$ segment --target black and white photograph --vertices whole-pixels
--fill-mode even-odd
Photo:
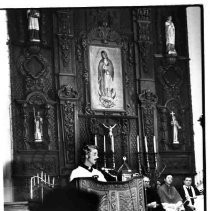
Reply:
[[[1,210],[10,211],[83,211],[206,211],[208,207],[208,128],[208,61],[207,9],[204,2],[167,3],[143,2],[98,3],[86,2],[62,3],[53,1],[52,4],[34,2],[25,4],[0,4],[0,23],[1,27],[0,44],[1,71],[0,81],[1,101],[0,112],[2,180],[1,185]]]

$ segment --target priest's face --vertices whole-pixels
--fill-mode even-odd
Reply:
[[[184,184],[187,186],[191,186],[192,182],[192,178],[188,177],[186,177],[184,181]]]
[[[168,176],[164,179],[166,184],[171,185],[173,181],[173,176],[171,175],[166,175]]]
[[[96,164],[98,157],[99,159],[98,154],[98,150],[96,149],[91,149],[91,150],[86,157],[86,162],[85,162],[87,166],[91,166]]]

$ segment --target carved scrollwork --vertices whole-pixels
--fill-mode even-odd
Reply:
[[[136,15],[138,20],[147,21],[149,21],[151,17],[151,9],[149,8],[138,8],[136,11]]]
[[[62,86],[62,88],[58,91],[58,95],[61,100],[61,98],[64,99],[69,99],[67,98],[72,99],[72,98],[77,99],[78,97],[78,92],[69,84],[67,85]]]
[[[21,127],[24,144],[23,148],[27,150],[42,149],[47,149],[51,150],[56,148],[50,148],[48,144],[50,143],[48,142],[54,142],[55,139],[53,135],[54,135],[54,128],[53,124],[54,118],[53,120],[54,114],[53,107],[50,105],[54,105],[56,102],[49,100],[45,94],[41,92],[36,91],[31,93],[27,96],[25,100],[17,100],[18,103],[22,105],[23,117],[23,123],[22,127]],[[40,139],[42,141],[37,142],[35,138],[35,131],[34,127],[35,116],[38,112],[41,117],[42,121],[41,132],[42,130],[41,135],[42,135]]]
[[[99,28],[95,28],[89,32],[87,39],[89,43],[90,42],[94,40],[98,40],[105,44],[107,44],[109,42],[114,42],[119,44],[121,43],[121,39],[120,35],[109,27],[107,22],[103,22],[103,25],[98,27]]]
[[[26,82],[26,89],[29,91],[41,90],[42,92],[44,89],[44,85],[47,79],[46,78],[46,77],[49,72],[49,66],[47,60],[39,53],[32,53],[31,50],[27,49],[26,51],[25,49],[24,55],[20,56],[18,63],[18,66],[21,73],[25,78]]]
[[[33,79],[37,79],[44,75],[48,70],[48,63],[46,59],[40,54],[31,54],[30,51],[26,50],[24,54],[24,55],[19,58],[19,68],[22,74],[27,77],[31,77]]]
[[[67,164],[71,164],[74,163],[75,157],[75,150],[74,143],[75,131],[74,126],[75,122],[74,113],[74,105],[72,102],[68,101],[67,100],[63,107],[64,115],[64,123],[65,141],[65,159]]]
[[[87,103],[85,107],[85,114],[90,115],[94,115],[95,113],[91,108],[91,107],[90,103]]]
[[[71,26],[73,18],[72,17],[72,12],[70,11],[60,11],[57,13],[58,21],[58,33],[61,34],[65,34],[70,35],[71,33]]]
[[[59,44],[61,49],[63,64],[64,67],[67,67],[70,61],[71,55],[70,56],[71,50],[71,43],[72,37],[68,35],[64,34],[60,34],[62,35],[58,35],[59,40]]]
[[[143,106],[147,104],[148,104],[149,108],[150,107],[154,106],[157,102],[158,101],[158,97],[153,93],[152,94],[151,90],[144,90],[142,94],[139,95],[139,99],[141,102]]]
[[[70,11],[60,11],[62,12],[58,12],[58,34],[59,44],[61,49],[63,64],[64,67],[67,67],[69,64],[71,56],[71,44],[73,36],[71,26],[72,28],[72,19],[73,21],[72,12]]]
[[[97,118],[91,118],[90,121],[90,129],[92,134],[98,134],[99,128],[99,122],[95,119]]]
[[[159,78],[159,79],[161,83],[165,89],[171,88],[174,89],[176,87],[180,87],[183,82],[183,72],[179,66],[173,65],[169,65],[165,66],[160,66],[158,71],[159,71],[160,74],[158,74]]]
[[[141,103],[143,122],[143,127],[144,135],[147,136],[148,144],[148,149],[149,151],[153,151],[153,143],[154,125],[154,111],[156,104],[158,100],[157,96],[149,90],[144,90],[142,94],[139,95],[139,98]]]

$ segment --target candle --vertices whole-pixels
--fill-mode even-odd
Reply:
[[[39,185],[39,174],[37,172],[37,182]]]
[[[137,134],[137,151],[139,154],[140,149],[139,136]]]
[[[148,152],[147,141],[147,137],[145,135],[145,148],[147,154]]]
[[[43,181],[43,171],[41,171],[41,178]]]
[[[111,140],[111,147],[113,154],[114,152],[114,137],[112,135]]]
[[[34,178],[31,178],[31,180],[30,184],[31,182],[30,187],[30,196],[32,200],[33,198],[33,189],[32,185],[33,187],[32,180]]]
[[[48,182],[50,185],[50,176],[48,174]]]
[[[45,174],[45,183],[47,179],[46,176],[46,172]]]
[[[95,146],[97,146],[97,136],[95,134]]]
[[[104,154],[106,151],[106,144],[105,135],[104,138]]]
[[[156,153],[157,152],[156,147],[156,143],[155,136],[153,136],[153,140],[154,148],[154,153]]]
[[[54,187],[54,182],[55,180],[54,176],[52,182],[52,187]]]

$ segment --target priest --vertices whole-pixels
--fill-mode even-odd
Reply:
[[[178,190],[181,196],[185,202],[184,206],[186,211],[189,211],[196,210],[196,204],[197,196],[202,194],[202,190],[200,191],[193,185],[192,184],[192,177],[190,176],[186,176],[183,181],[184,184]]]
[[[180,195],[176,189],[172,184],[173,180],[173,176],[171,175],[166,175],[164,179],[164,184],[159,187],[158,189],[158,193],[161,201],[162,207],[163,205],[164,210],[169,211],[180,211],[185,210],[183,204],[182,199]]]
[[[90,177],[97,179],[99,181],[106,182],[106,180],[104,176],[100,171],[93,167],[96,163],[98,158],[98,151],[97,146],[93,145],[87,145],[83,147],[82,152],[82,162],[77,168],[73,170],[70,176],[70,183],[73,179],[77,178],[81,178]]]

